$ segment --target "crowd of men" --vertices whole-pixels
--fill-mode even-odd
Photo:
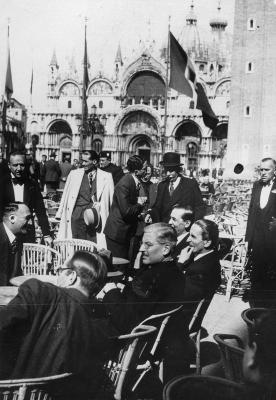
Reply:
[[[206,212],[204,193],[214,191],[205,179],[203,195],[196,180],[183,175],[180,155],[173,152],[165,153],[161,164],[164,170],[164,179],[157,184],[151,181],[153,167],[136,155],[130,156],[127,162],[128,173],[124,174],[122,168],[111,163],[111,154],[107,152],[97,153],[92,150],[82,152],[81,163],[72,165],[67,156],[60,165],[55,159],[55,153],[43,158],[38,169],[35,161],[21,152],[13,152],[7,161],[0,161],[0,218],[0,249],[1,253],[0,286],[8,286],[11,278],[21,274],[21,255],[23,242],[35,242],[35,218],[42,231],[44,244],[52,246],[53,238],[42,194],[62,189],[62,195],[56,217],[59,222],[58,239],[84,239],[96,243],[98,249],[109,250],[96,254],[79,250],[56,271],[58,277],[57,286],[31,278],[20,286],[18,294],[6,307],[0,308],[0,379],[14,379],[53,375],[72,371],[76,380],[76,385],[92,398],[100,387],[103,362],[107,359],[115,336],[128,333],[140,322],[151,315],[163,313],[181,306],[181,310],[172,320],[162,343],[163,374],[164,384],[175,376],[189,372],[190,359],[189,322],[200,300],[205,299],[201,320],[221,282],[221,272],[219,246],[219,231],[216,223],[204,217]],[[275,251],[276,227],[276,204],[275,161],[269,157],[261,161],[260,180],[253,185],[246,235],[252,263],[251,279],[253,292],[263,299],[264,293],[270,291],[269,301],[273,300],[276,284]],[[266,342],[251,334],[244,361],[245,377],[256,384],[263,385],[263,380],[267,380],[260,348],[268,353]],[[123,285],[107,281],[107,272],[112,269],[112,259],[109,255],[131,260]],[[264,329],[263,337],[268,337],[266,322],[261,322],[260,331]],[[271,321],[276,315],[268,313],[263,319]],[[274,365],[276,358],[274,354],[269,365]],[[157,395],[149,390],[148,396]]]

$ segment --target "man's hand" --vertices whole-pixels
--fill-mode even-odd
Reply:
[[[53,243],[53,240],[51,236],[44,236],[44,239],[45,245],[51,247]]]
[[[143,206],[146,202],[147,201],[147,197],[145,196],[139,196],[137,202],[139,204]]]
[[[274,231],[275,233],[276,229],[276,218],[272,216],[271,221],[269,224],[269,229],[270,231]]]
[[[183,249],[178,257],[178,262],[182,264],[183,264],[189,260],[191,256],[193,248],[189,246],[188,246]]]
[[[146,214],[144,218],[144,222],[147,224],[151,224],[152,222],[152,218],[150,214]]]

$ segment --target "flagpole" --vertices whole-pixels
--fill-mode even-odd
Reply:
[[[161,148],[162,154],[164,154],[165,138],[166,138],[167,124],[168,103],[168,85],[169,73],[170,53],[170,22],[171,16],[169,16],[168,21],[168,32],[167,41],[166,62],[166,72],[165,91],[165,95],[164,116],[164,123],[161,136]]]
[[[79,158],[81,161],[81,154],[83,150],[83,136],[85,131],[86,125],[86,104],[85,106],[86,100],[86,88],[87,90],[86,84],[86,80],[85,76],[87,68],[87,61],[86,56],[87,46],[86,41],[87,23],[87,19],[85,16],[85,32],[84,49],[83,70],[83,80],[82,85],[83,83],[82,92],[82,114],[80,132],[79,153]]]
[[[4,93],[2,93],[2,101],[1,114],[2,134],[2,139],[1,144],[2,150],[4,153],[5,147],[5,142],[6,124],[7,104],[6,99],[7,101],[9,100],[5,98],[6,92],[6,88],[7,72],[6,70],[5,78],[4,89]],[[7,60],[9,60],[10,53],[9,46],[9,38],[10,22],[10,18],[8,18],[7,23]]]

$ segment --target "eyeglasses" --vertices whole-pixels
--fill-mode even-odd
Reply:
[[[63,267],[65,268],[60,267],[56,269],[56,275],[60,276],[59,275],[63,272],[61,271],[68,270],[72,270],[73,272],[73,269],[69,267]]]

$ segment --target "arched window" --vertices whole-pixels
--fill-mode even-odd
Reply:
[[[204,64],[200,64],[199,69],[199,71],[202,71],[203,73],[204,69]]]
[[[100,153],[102,150],[102,141],[99,139],[95,139],[94,141],[93,139],[92,148],[92,149],[98,153]]]
[[[246,105],[244,110],[244,114],[246,117],[250,117],[251,115],[251,107],[248,105]]]
[[[251,31],[256,29],[256,22],[254,18],[249,18],[247,22],[247,29],[250,30],[251,30]]]
[[[189,107],[190,109],[194,109],[194,101],[192,101],[194,100],[190,101],[190,106]]]
[[[68,108],[70,109],[72,107],[72,103],[70,99],[68,102]]]
[[[101,99],[99,102],[99,108],[103,108],[103,101]]]
[[[251,62],[247,62],[246,65],[246,73],[252,73],[254,68],[253,67],[253,62],[249,61]]]
[[[226,105],[227,110],[230,106],[230,101],[227,101],[226,104]]]

